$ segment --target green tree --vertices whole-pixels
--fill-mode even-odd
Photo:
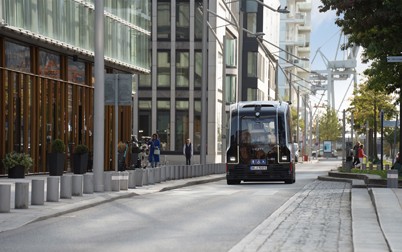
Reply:
[[[392,95],[388,95],[385,91],[375,91],[369,87],[368,83],[363,83],[354,91],[354,95],[351,99],[351,107],[347,110],[353,114],[354,118],[354,130],[359,134],[366,133],[366,123],[368,127],[375,134],[371,138],[369,149],[370,150],[370,157],[377,157],[377,145],[373,143],[373,139],[377,139],[377,134],[381,129],[379,126],[380,115],[380,111],[383,110],[384,112],[384,119],[387,120],[394,118],[397,112],[393,103],[394,100]]]
[[[342,126],[339,121],[335,110],[330,108],[328,106],[324,114],[320,117],[319,122],[320,136],[320,140],[323,140],[336,141],[341,134]]]
[[[297,125],[300,125],[299,126],[299,134],[301,133],[304,128],[304,121],[297,113],[297,109],[293,107],[291,107],[291,111],[292,125],[292,130],[293,140],[296,140],[297,134]],[[295,141],[296,143],[298,142],[296,141]],[[298,124],[297,123],[298,121]]]
[[[402,49],[402,0],[321,0],[323,5],[319,7],[321,12],[325,12],[329,10],[335,10],[338,17],[335,22],[342,29],[345,34],[349,36],[348,43],[344,45],[344,49],[354,45],[360,45],[363,49],[363,62],[371,61],[371,67],[364,72],[372,79],[369,84],[373,89],[380,90],[384,90],[389,94],[395,92],[399,87],[402,77],[402,64],[387,63],[387,56],[396,55],[401,55]]]

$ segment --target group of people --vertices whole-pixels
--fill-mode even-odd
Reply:
[[[363,158],[366,157],[367,157],[364,151],[364,145],[359,142],[357,142],[353,148],[352,151],[353,159],[353,163],[354,167],[360,167],[363,162]]]
[[[142,168],[144,168],[148,166],[148,161],[150,165],[151,163],[151,167],[157,167],[160,161],[160,157],[161,143],[158,137],[158,134],[154,133],[149,141],[144,145],[143,145],[139,151],[138,158],[138,162]],[[186,165],[191,165],[191,159],[193,155],[193,147],[191,142],[190,139],[187,139],[186,142],[183,147],[183,154],[185,157],[186,161]]]

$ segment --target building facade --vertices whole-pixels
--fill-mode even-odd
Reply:
[[[94,78],[94,36],[95,38],[94,0],[75,1],[71,0],[2,0],[0,4],[0,160],[4,158],[5,154],[13,151],[29,153],[34,160],[34,165],[30,172],[37,173],[47,172],[46,154],[51,151],[49,147],[52,140],[61,139],[66,143],[68,156],[76,144],[87,144],[92,151],[93,145],[93,127],[95,123],[105,123],[105,170],[113,169],[113,148],[117,140],[113,138],[114,127],[112,106],[105,106],[105,122],[93,122],[93,94],[97,84]],[[144,1],[104,0],[105,12],[104,20],[105,28],[104,52],[105,56],[105,73],[126,74],[150,73],[149,43],[151,30],[150,2]],[[132,132],[132,107],[119,107],[119,140],[129,140]],[[0,175],[5,173],[2,163],[0,163]],[[69,165],[66,161],[65,170],[69,170]]]

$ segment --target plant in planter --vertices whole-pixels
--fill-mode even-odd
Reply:
[[[33,163],[33,159],[27,154],[23,153],[11,152],[12,153],[7,153],[3,161],[4,166],[8,172],[8,177],[11,178],[24,178],[26,173],[28,173],[30,167],[32,167]]]
[[[77,145],[74,149],[73,156],[73,164],[74,174],[85,174],[87,170],[88,164],[88,154],[89,150],[87,146],[83,144],[79,144],[81,145]]]
[[[52,142],[51,149],[51,153],[48,154],[48,163],[49,175],[52,176],[61,176],[63,175],[65,160],[65,143],[60,139],[56,139]]]

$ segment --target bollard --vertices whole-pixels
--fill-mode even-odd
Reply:
[[[373,163],[370,163],[369,166],[369,170],[373,170]]]
[[[119,191],[120,189],[120,176],[118,172],[113,172],[113,174],[111,178],[111,190],[114,191]]]
[[[83,175],[79,174],[73,174],[72,177],[72,195],[75,196],[83,196]]]
[[[29,182],[16,182],[15,185],[15,209],[28,209],[29,201]]]
[[[155,184],[155,172],[154,168],[150,168],[148,171],[148,184],[153,185]]]
[[[160,166],[161,172],[161,182],[165,182],[166,180],[166,176],[167,172],[166,174],[167,168],[166,166],[162,166],[161,168]]]
[[[47,202],[58,202],[59,200],[60,195],[59,186],[60,177],[58,176],[50,176],[48,177],[47,178]]]
[[[33,179],[32,181],[31,200],[31,205],[44,205],[44,180],[40,179]]]
[[[143,185],[148,185],[148,177],[149,169],[147,168],[145,169],[143,169],[143,174],[142,178],[143,176],[143,182],[142,180]]]
[[[92,194],[94,193],[94,189],[93,174],[91,173],[86,173],[84,174],[83,175],[84,179],[83,188],[83,193],[86,194]]]
[[[154,172],[155,176],[154,174],[155,183],[160,183],[161,181],[161,169],[160,167],[156,167],[154,168]]]
[[[136,188],[135,183],[136,185],[135,174],[136,176],[135,170],[129,170],[128,173],[128,188],[133,189],[135,189]]]
[[[124,172],[120,172],[119,176],[120,184],[119,182],[120,186],[120,190],[128,190],[128,186],[129,174],[127,171],[122,171]]]
[[[144,172],[142,168],[138,168],[134,170],[135,172],[135,185],[138,186],[142,187],[143,185],[143,174]]]
[[[387,173],[387,188],[398,188],[398,170],[394,169],[395,170],[388,170]]]
[[[73,198],[72,197],[72,176],[70,175],[65,175],[61,177],[60,186],[60,198],[69,199]]]
[[[8,213],[10,212],[11,198],[11,185],[9,184],[0,184],[0,213]]]
[[[364,162],[362,165],[361,163],[362,170],[366,170],[366,164]]]
[[[176,166],[173,166],[174,171],[174,175],[173,179],[175,180],[179,179],[179,166],[175,165]]]
[[[113,172],[112,172],[109,171],[104,173],[104,190],[105,192],[109,192],[112,191],[112,186],[111,182],[112,180]]]

